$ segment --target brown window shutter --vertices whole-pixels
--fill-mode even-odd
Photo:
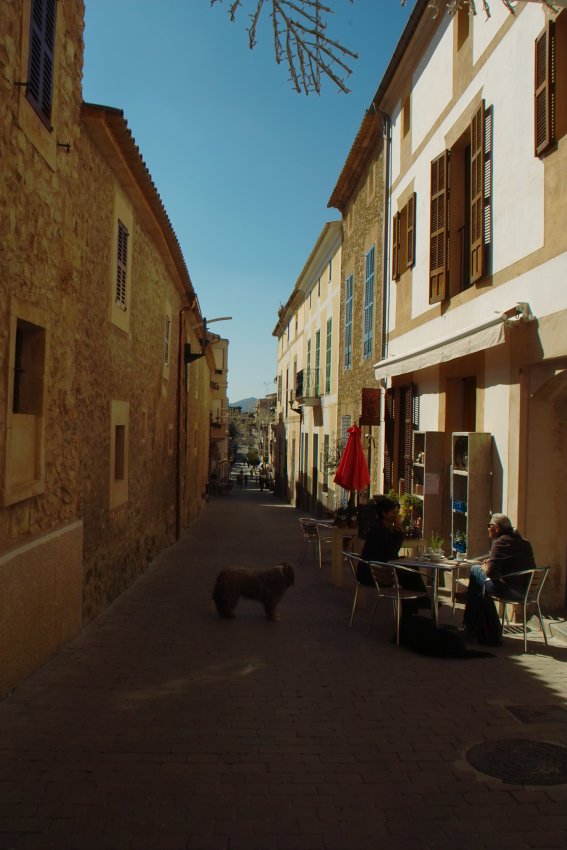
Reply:
[[[56,0],[32,0],[31,10],[29,60],[27,85],[26,90],[27,98],[37,111],[44,123],[51,129],[50,125],[53,90],[56,13]]]
[[[383,489],[385,493],[392,489],[394,485],[394,471],[395,421],[395,389],[390,388],[385,391],[384,420],[384,482]]]
[[[448,272],[448,205],[449,187],[448,183],[449,151],[444,151],[442,155],[431,162],[430,241],[430,304],[443,300],[446,296]]]
[[[398,211],[393,218],[392,249],[392,278],[395,280],[399,280],[401,271],[400,266],[401,234],[401,215]]]
[[[403,428],[403,432],[400,436],[400,452],[404,454],[400,459],[399,469],[403,472],[403,493],[408,494],[411,492],[413,468],[413,443],[414,421],[414,405],[415,393],[413,384],[400,389],[403,409],[403,420],[401,424]]]
[[[415,264],[415,221],[416,195],[414,192],[410,197],[407,204],[407,263],[406,268],[412,268]]]
[[[124,224],[119,219],[118,224],[117,266],[116,289],[116,303],[122,310],[126,310],[127,299],[126,295],[127,279],[128,239],[128,231]]]
[[[535,153],[538,157],[555,142],[555,25],[553,21],[548,21],[545,29],[535,41]]]
[[[470,171],[470,189],[470,280],[473,284],[482,278],[484,270],[483,254],[484,232],[483,224],[484,216],[484,132],[485,128],[484,105],[484,100],[473,117],[470,128],[471,144]]]

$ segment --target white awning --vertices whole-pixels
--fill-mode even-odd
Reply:
[[[505,323],[509,319],[505,313],[479,325],[468,327],[448,337],[436,340],[420,347],[399,355],[394,355],[378,362],[374,367],[375,377],[378,380],[419,370],[471,354],[501,344],[505,342]]]

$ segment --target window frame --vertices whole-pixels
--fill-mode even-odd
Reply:
[[[373,352],[374,334],[374,314],[375,292],[375,244],[365,254],[365,279],[363,325],[363,359],[367,359],[371,357]]]
[[[352,347],[353,325],[354,286],[354,272],[346,277],[345,286],[345,324],[344,328],[345,334],[344,363],[344,369],[349,371],[352,367]]]

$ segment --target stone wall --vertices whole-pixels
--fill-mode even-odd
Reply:
[[[339,430],[344,416],[351,416],[351,422],[357,424],[362,411],[361,391],[363,387],[377,388],[373,366],[380,359],[382,340],[382,301],[383,255],[382,245],[384,228],[383,215],[383,202],[384,196],[382,147],[378,146],[368,152],[367,166],[352,194],[343,221],[342,269],[341,288],[340,351],[338,406],[338,420]],[[368,359],[363,359],[365,253],[375,244],[374,322],[373,353]],[[352,344],[352,367],[346,371],[344,367],[345,282],[350,273],[354,273],[353,325]],[[377,464],[379,443],[377,426],[370,429],[363,429],[364,448],[370,458],[371,494],[376,493],[381,485],[382,473]],[[365,440],[365,431],[373,440]]]
[[[84,564],[84,619],[91,619],[137,578],[157,552],[174,541],[176,508],[177,405],[179,317],[181,298],[159,252],[134,211],[134,224],[129,243],[132,259],[129,330],[128,334],[108,321],[114,286],[111,277],[115,192],[121,190],[112,171],[87,135],[81,139],[81,178],[76,207],[80,229],[86,231],[81,273],[82,291],[78,320],[80,343],[77,350],[75,396],[80,407],[80,451],[81,511],[85,527]],[[111,470],[111,399],[129,403],[128,500],[121,506],[110,510],[109,493]],[[169,379],[162,378],[165,304],[172,307]]]

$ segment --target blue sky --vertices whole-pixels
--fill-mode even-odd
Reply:
[[[178,236],[205,317],[232,316],[232,321],[212,324],[210,329],[229,338],[229,397],[231,401],[273,392],[277,363],[276,339],[272,336],[280,303],[285,303],[325,222],[340,217],[327,204],[359,126],[406,23],[413,3],[404,8],[395,0],[330,0],[335,9],[328,34],[359,53],[348,82],[350,94],[339,93],[331,82],[324,82],[322,95],[298,95],[291,89],[286,68],[274,62],[267,1],[256,49],[248,50],[246,27],[253,0],[244,0],[235,24],[228,17],[229,0],[210,6],[210,0],[86,0],[85,49],[83,99],[122,109]]]

